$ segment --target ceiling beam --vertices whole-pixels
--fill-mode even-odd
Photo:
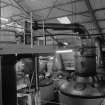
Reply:
[[[92,23],[94,22],[92,20],[88,20],[86,21],[77,21],[81,24],[85,24]],[[22,16],[20,15],[21,18],[16,20],[18,22],[19,21],[20,22],[24,20],[24,17],[26,19],[30,19],[25,16]],[[105,21],[105,19],[97,19],[98,22]],[[55,17],[54,19],[56,19]],[[19,16],[19,15],[18,14],[18,16]],[[12,18],[12,17],[11,16],[11,18]]]
[[[54,19],[67,16],[80,15],[86,14],[87,12],[85,10],[84,12],[74,13],[76,12],[71,13],[58,16],[52,17],[50,17],[44,20],[45,21]],[[39,19],[38,21],[43,21]]]
[[[31,12],[27,12],[29,11],[25,9],[18,1],[14,0],[13,0],[19,7],[20,9],[26,13],[26,15],[30,16],[28,15],[31,15],[29,13]]]
[[[89,23],[93,23],[93,21],[91,20],[87,21],[80,21],[80,23],[84,24]],[[105,21],[105,19],[97,19],[98,22]]]
[[[55,19],[60,17],[69,16],[76,15],[80,15],[84,16],[86,13],[86,15],[90,12],[88,10],[86,11],[75,13],[71,13],[59,16],[53,17],[48,18],[47,20],[50,20]],[[97,8],[99,9],[94,9],[93,11],[95,15],[95,12],[97,12],[105,10],[105,8]],[[39,19],[39,21],[40,21],[40,20]],[[93,20],[92,19],[92,21],[93,21]]]
[[[59,17],[67,16],[78,15],[82,15],[88,13],[88,11],[83,11],[85,12],[73,13],[75,12],[67,14],[59,16],[53,17],[49,17],[47,20],[55,19]],[[19,13],[21,14],[13,15],[10,17],[14,17],[21,16],[19,17],[29,18],[25,16],[22,15],[24,14]],[[42,21],[42,19],[38,19],[38,21]],[[36,13],[36,15],[37,15],[37,14]]]
[[[94,12],[102,11],[105,10],[105,7],[101,8],[99,8],[94,10]]]
[[[91,15],[92,19],[92,20],[94,23],[100,35],[102,32],[102,31],[99,25],[94,12],[92,8],[89,0],[84,0],[87,7]]]
[[[4,1],[1,1],[1,3],[3,3],[9,6],[16,7],[14,8],[21,9],[19,7],[11,3],[8,3]]]
[[[57,9],[65,12],[72,13],[73,15],[74,11],[72,11],[64,9],[57,7],[55,8]],[[86,17],[90,17],[89,14],[81,14],[81,15]]]
[[[69,13],[65,15],[58,16],[54,17],[50,17],[46,20],[50,20],[55,19],[58,17],[68,16],[77,15],[84,15],[88,13],[89,13],[88,9],[87,11],[75,13]],[[104,10],[105,10],[105,8],[97,8],[99,9],[94,9],[93,12],[98,12]],[[19,14],[10,16],[12,17],[21,16],[25,18],[29,18],[25,16],[24,17],[22,13]],[[41,20],[39,19],[39,21],[43,21]],[[37,14],[36,13],[36,15],[37,15]]]
[[[26,15],[26,17],[30,19],[32,17],[30,15],[31,11],[30,11],[25,8],[24,7],[24,6],[20,4],[21,3],[15,0],[13,0],[19,7]],[[37,17],[35,16],[39,16],[40,15],[33,14],[32,18]]]
[[[4,8],[9,6],[11,5],[6,4],[0,7],[0,8]]]
[[[45,18],[47,19],[50,15],[53,9],[54,9],[57,2],[57,0],[55,0],[51,8],[50,7],[47,15]]]
[[[72,4],[73,3],[80,2],[84,0],[73,0],[75,1],[71,0],[70,1],[63,3],[56,4],[54,5],[55,9],[57,7],[59,7]],[[47,9],[52,8],[52,6],[48,6],[48,7],[41,8],[39,9],[35,9],[30,12],[37,12]]]

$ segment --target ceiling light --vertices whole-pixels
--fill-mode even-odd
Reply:
[[[66,42],[64,42],[64,44],[65,46],[70,45]]]
[[[5,26],[6,25],[1,25],[1,28],[4,28]]]
[[[69,53],[74,51],[71,49],[69,50],[59,50],[55,52],[57,53]]]
[[[7,23],[9,24],[5,24],[8,26],[13,26],[13,23]]]
[[[55,58],[51,56],[50,55],[49,59],[52,60]]]
[[[58,21],[62,24],[70,24],[71,22],[68,17],[60,17],[62,18],[57,18]]]
[[[8,22],[8,19],[6,18],[2,18],[3,17],[0,18],[2,22],[3,21]]]

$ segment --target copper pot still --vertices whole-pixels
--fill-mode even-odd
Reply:
[[[96,72],[96,58],[95,47],[88,47],[90,46],[81,49],[84,51],[81,53],[79,52],[78,54],[76,51],[76,57],[75,55],[76,62],[75,60],[76,66],[76,70],[72,75],[70,80],[66,80],[66,79],[62,81],[61,79],[59,82],[59,100],[62,105],[102,105],[104,101],[105,93],[105,88],[104,81],[103,81],[98,78],[98,74]]]

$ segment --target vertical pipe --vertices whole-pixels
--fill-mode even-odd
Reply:
[[[1,67],[1,55],[0,57],[0,105],[2,105],[2,80]]]
[[[2,78],[1,75],[2,77],[1,72],[1,55],[0,57],[0,105],[2,105]],[[1,0],[0,1],[0,19],[1,17]],[[1,28],[1,18],[0,20],[0,30]]]
[[[45,29],[45,23],[43,18],[43,34],[44,44],[46,47],[46,40]]]
[[[30,24],[31,34],[31,48],[33,48],[33,28],[32,27],[33,23],[32,12],[30,14],[31,26]]]
[[[26,31],[25,26],[25,20],[24,23],[24,34],[23,38],[24,42],[24,46],[26,44],[25,41],[26,43],[26,38],[25,37],[26,33],[25,29]]]
[[[0,1],[0,30],[1,28],[1,0]]]
[[[45,36],[45,47],[46,45],[47,38],[45,34]]]
[[[38,75],[38,56],[36,54],[35,61],[35,72],[36,84],[36,91],[39,90],[38,82],[39,84]]]
[[[35,105],[41,105],[40,97],[39,84],[39,78],[38,74],[39,60],[38,55],[36,55],[35,58]]]

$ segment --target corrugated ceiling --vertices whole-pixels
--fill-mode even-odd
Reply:
[[[78,22],[84,25],[88,31],[92,34],[101,34],[105,33],[105,0],[1,0],[1,17],[8,18],[10,23],[11,22],[14,21],[20,24],[27,18],[30,18],[30,12],[32,12],[35,19],[39,21],[43,21],[43,18],[47,24],[48,23],[50,22],[53,23],[58,23],[57,18],[57,17],[61,17],[66,16],[70,19],[71,22]],[[4,24],[3,22],[2,24]]]

